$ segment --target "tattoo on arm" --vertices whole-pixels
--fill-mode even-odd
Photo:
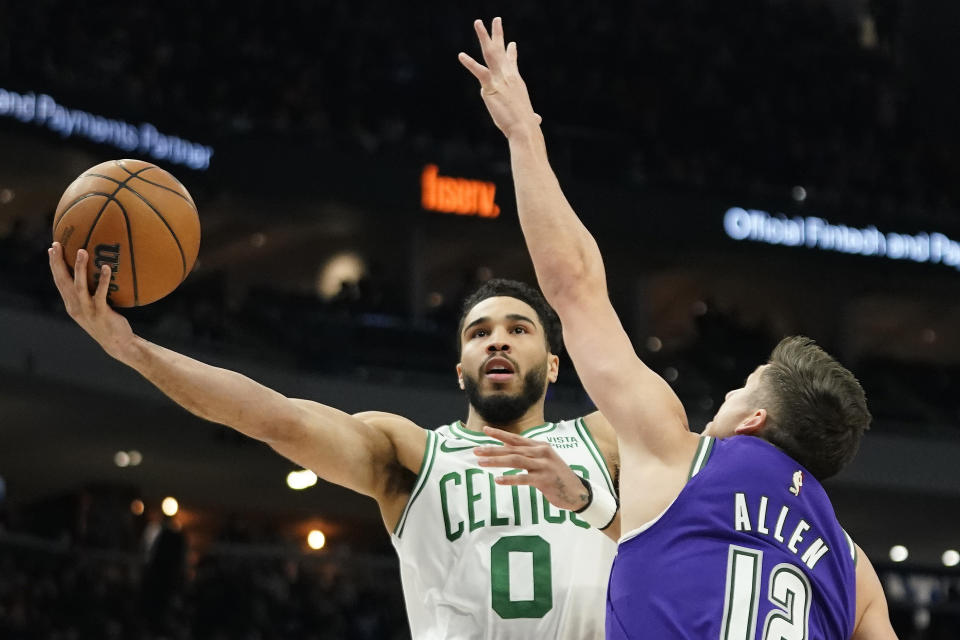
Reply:
[[[584,490],[579,493],[576,501],[572,500],[568,492],[566,487],[559,477],[555,480],[555,486],[562,500],[566,502],[575,502],[586,503],[589,499],[589,494]],[[582,483],[578,483],[578,486],[583,487]]]

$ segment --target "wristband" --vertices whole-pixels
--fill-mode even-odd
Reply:
[[[588,493],[587,505],[578,510],[574,511],[583,521],[600,530],[606,529],[613,521],[619,508],[617,500],[614,496],[605,491],[595,492],[591,483],[587,480],[578,476]]]

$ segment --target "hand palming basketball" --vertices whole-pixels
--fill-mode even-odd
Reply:
[[[93,290],[97,283],[102,265],[110,267],[108,302],[117,307],[142,306],[155,301],[172,292],[192,270],[199,250],[200,226],[196,207],[189,193],[171,174],[149,163],[137,160],[114,160],[99,164],[86,171],[67,188],[58,205],[53,223],[53,239],[62,245],[65,265],[73,268],[79,249],[85,249],[92,258],[86,262],[87,280]]]

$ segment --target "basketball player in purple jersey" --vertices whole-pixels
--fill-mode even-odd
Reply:
[[[481,94],[495,124],[509,140],[520,222],[543,291],[562,319],[566,344],[588,393],[616,430],[621,458],[622,539],[612,571],[607,602],[607,638],[762,640],[895,639],[881,586],[873,567],[839,525],[830,502],[819,482],[838,472],[851,459],[870,420],[863,391],[853,375],[807,338],[788,338],[747,379],[743,388],[732,391],[702,436],[690,432],[685,411],[668,384],[639,360],[608,298],[604,268],[597,245],[566,200],[548,162],[544,139],[518,68],[516,43],[505,44],[500,18],[496,18],[489,35],[481,20],[475,23],[486,67],[462,52],[459,59],[481,83]],[[499,466],[510,466],[510,445],[497,452]]]

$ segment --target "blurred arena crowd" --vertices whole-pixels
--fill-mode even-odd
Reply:
[[[398,640],[410,638],[402,605],[398,574],[393,557],[345,552],[327,556],[309,556],[276,543],[216,544],[188,561],[189,544],[184,534],[168,524],[141,553],[114,549],[95,549],[0,531],[0,637],[9,640],[78,640],[86,637],[107,640],[331,640],[343,638]],[[891,567],[879,570],[890,605],[892,622],[902,640],[954,640],[960,630],[960,579],[951,573],[897,570]]]
[[[235,546],[205,554],[188,567],[186,560],[186,542],[167,531],[144,556],[116,550],[78,550],[19,535],[10,541],[0,534],[0,637],[9,640],[77,640],[83,638],[110,640],[227,640],[271,640],[276,639],[331,640],[345,638],[395,640],[409,637],[393,558],[343,555],[320,558],[285,553],[278,547]]]
[[[683,0],[650,0],[622,5],[585,6],[568,0],[550,5],[551,20],[542,20],[542,3],[524,0],[512,3],[505,20],[521,51],[521,63],[536,103],[550,106],[543,114],[550,135],[552,159],[562,172],[643,184],[757,194],[801,184],[816,190],[822,202],[889,210],[956,211],[957,128],[947,99],[957,91],[929,69],[920,47],[901,46],[917,36],[917,18],[901,0],[827,1],[738,0],[722,4]],[[13,89],[42,91],[108,114],[129,111],[157,121],[177,123],[184,135],[220,139],[288,137],[364,148],[372,153],[408,152],[412,149],[442,149],[445,159],[503,159],[502,143],[483,115],[472,80],[459,68],[455,53],[473,45],[470,21],[502,9],[492,2],[469,7],[431,2],[411,12],[406,6],[333,0],[277,5],[261,0],[229,4],[214,0],[168,3],[163,11],[111,1],[88,7],[44,1],[11,5],[1,30],[51,34],[42,40],[10,37],[0,41],[0,72]]]

